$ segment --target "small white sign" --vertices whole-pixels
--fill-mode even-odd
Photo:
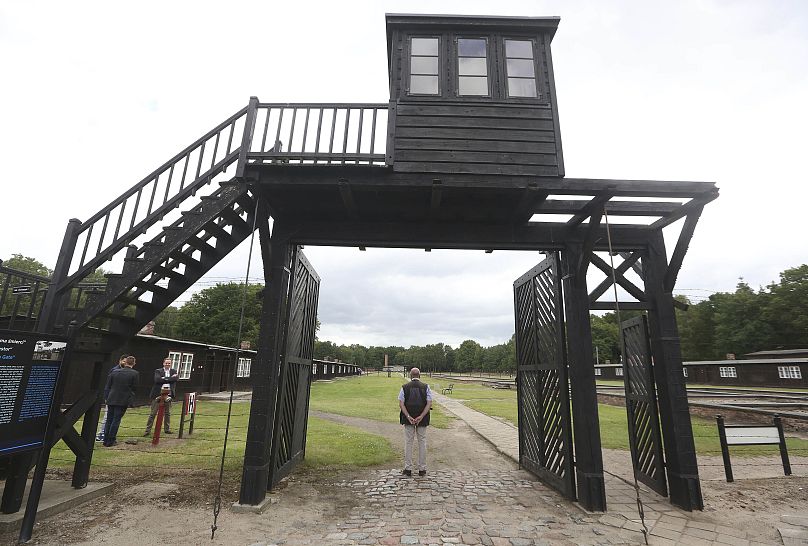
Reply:
[[[773,427],[726,427],[725,432],[728,445],[759,444],[779,444],[780,440],[778,429]]]
[[[188,398],[187,406],[187,410],[186,414],[189,415],[194,414],[195,410],[195,406],[196,392],[192,392],[187,394]]]

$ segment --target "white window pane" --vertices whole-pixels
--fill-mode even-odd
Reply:
[[[534,79],[516,78],[508,78],[508,94],[512,97],[537,97],[536,84]]]
[[[488,95],[488,88],[487,77],[467,76],[459,77],[459,94],[462,95],[483,96]]]
[[[458,58],[458,70],[460,75],[470,75],[487,76],[487,64],[485,58]]]
[[[411,73],[413,74],[438,75],[438,57],[411,57]]]
[[[434,95],[438,94],[438,77],[436,76],[411,75],[410,90],[410,94],[427,94]]]
[[[532,42],[528,40],[505,40],[506,52],[506,57],[511,58],[533,59],[533,49]]]
[[[438,56],[439,42],[438,38],[412,38],[411,43],[411,55],[417,55]]]
[[[507,74],[511,77],[520,77],[533,78],[535,75],[534,64],[532,60],[520,59],[507,59]]]
[[[486,57],[486,40],[482,39],[458,39],[458,55],[465,57]]]

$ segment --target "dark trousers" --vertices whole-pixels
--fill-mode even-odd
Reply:
[[[108,405],[108,414],[104,434],[104,445],[109,446],[115,443],[120,423],[127,409],[127,406],[113,405]]]
[[[152,428],[153,422],[159,410],[159,397],[152,401],[150,412],[147,422],[145,432],[150,433]],[[164,420],[163,418],[164,430],[166,433],[170,432],[170,418],[171,400],[166,400],[164,403]]]

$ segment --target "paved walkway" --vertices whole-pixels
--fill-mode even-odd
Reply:
[[[664,545],[668,544],[753,545],[767,543],[755,541],[753,536],[743,530],[719,525],[704,513],[683,511],[673,506],[664,498],[641,486],[640,493],[644,508],[645,522],[649,532],[649,544]],[[472,409],[456,400],[437,393],[433,393],[434,400],[466,423],[479,434],[495,446],[498,451],[518,462],[518,429],[512,425]],[[637,507],[634,485],[615,473],[605,472],[605,480],[608,513],[596,516],[599,523],[631,531],[640,531],[642,527]],[[606,468],[621,468],[631,472],[630,457],[627,452],[604,450],[604,464]]]

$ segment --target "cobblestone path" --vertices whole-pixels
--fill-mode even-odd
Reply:
[[[642,533],[626,529],[617,529],[600,523],[597,516],[589,515],[571,506],[558,495],[523,471],[471,470],[442,470],[431,472],[425,477],[404,477],[396,470],[374,471],[365,479],[335,482],[333,486],[352,490],[361,502],[343,522],[326,524],[322,536],[313,537],[310,528],[300,534],[293,532],[273,540],[257,542],[255,546],[269,544],[397,545],[402,544],[460,544],[496,546],[642,544]]]

